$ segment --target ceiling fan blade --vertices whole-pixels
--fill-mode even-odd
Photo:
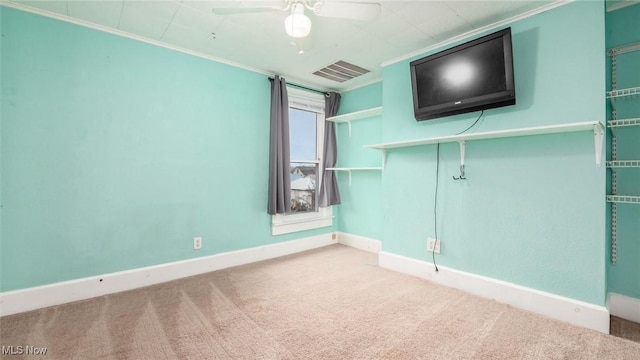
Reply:
[[[213,8],[212,11],[214,14],[221,15],[248,14],[251,13],[259,13],[277,11],[281,11],[284,9],[278,8]]]
[[[212,8],[212,12],[219,15],[224,15],[248,13],[255,13],[286,10],[287,6],[286,2],[275,0],[250,0],[248,1],[215,1],[211,2]]]
[[[378,3],[370,3],[334,2],[321,1],[314,4],[314,14],[318,16],[339,18],[361,20],[370,20],[376,18],[381,13],[381,5]]]

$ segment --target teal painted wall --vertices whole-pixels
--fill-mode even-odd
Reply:
[[[381,171],[352,171],[352,185],[349,185],[347,172],[338,172],[341,201],[339,208],[338,227],[340,231],[380,240],[382,239],[382,220]],[[380,167],[382,162],[382,154],[378,151],[364,148],[364,145],[380,143],[382,135],[382,115],[370,118],[353,121],[351,135],[349,136],[348,127],[346,123],[337,124],[338,154],[338,167]],[[375,107],[382,106],[382,83],[380,82],[343,93],[339,110],[339,114],[343,114]]]
[[[148,44],[0,6],[2,30],[1,55],[2,101],[1,105],[2,195],[1,292],[263,245],[333,231],[336,227],[272,237],[266,208],[270,91],[266,76]],[[203,236],[203,248],[197,252],[192,249],[193,236]]]
[[[459,153],[457,144],[441,144],[437,212],[437,233],[442,242],[442,253],[436,256],[437,264],[604,306],[606,289],[605,256],[605,167],[595,167],[593,132],[584,132],[468,142],[466,148],[466,181],[454,181],[451,176],[458,175]],[[512,28],[517,105],[488,111],[473,132],[605,119],[605,108],[604,11],[602,2],[576,2],[509,24]],[[426,238],[435,236],[434,207],[436,177],[436,145],[388,151],[386,168],[382,175],[383,251],[431,262],[431,254],[426,252]],[[478,117],[479,112],[417,123],[413,115],[409,69],[410,59],[385,66],[383,78],[383,142],[455,134],[467,128]]]
[[[613,265],[610,261],[610,246],[607,247],[607,269],[608,291],[640,299],[640,206],[628,204],[618,204],[617,263]],[[640,42],[640,5],[634,5],[615,11],[606,13],[606,45],[607,49]],[[640,51],[630,53],[620,54],[617,58],[617,88],[621,89],[640,86]],[[618,141],[618,160],[635,159],[640,159],[640,127],[616,130]],[[640,194],[640,169],[620,169],[618,173],[618,194]],[[640,117],[640,99],[634,97],[616,101],[616,108],[618,112],[618,119],[633,118]],[[608,58],[607,69],[607,90],[611,90],[611,64]],[[607,238],[609,245],[612,238],[608,221]],[[607,119],[611,119],[610,111]]]

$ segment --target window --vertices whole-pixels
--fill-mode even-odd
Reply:
[[[289,100],[290,168],[291,192],[291,212],[285,215],[279,214],[273,215],[272,222],[272,234],[277,235],[323,227],[332,226],[332,213],[331,208],[320,208],[317,202],[320,182],[323,172],[322,164],[324,129],[324,95],[288,88]]]
[[[318,118],[321,116],[317,112],[290,107],[289,112],[290,152],[291,210],[292,213],[309,212],[317,211],[316,198],[317,200],[319,165],[319,150],[317,132],[318,134]]]

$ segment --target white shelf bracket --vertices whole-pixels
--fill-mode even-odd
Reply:
[[[603,146],[604,138],[604,129],[602,125],[601,124],[597,124],[595,125],[594,126],[594,136],[595,154],[595,158],[596,166],[600,166],[601,164]]]
[[[351,121],[347,121],[348,129],[349,139],[351,136],[352,132]]]
[[[348,182],[350,187],[351,187],[352,181],[352,172],[351,170],[347,170],[348,174]]]
[[[457,179],[454,175],[453,179],[456,180],[465,180],[465,167],[464,163],[465,159],[465,148],[466,146],[465,141],[461,140],[463,141],[458,141],[459,145],[460,153],[460,175]]]
[[[386,158],[387,152],[386,154],[386,149],[382,149],[382,163],[381,167],[383,171],[384,170],[386,165]]]

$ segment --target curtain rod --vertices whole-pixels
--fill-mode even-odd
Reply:
[[[287,81],[286,85],[287,85],[295,87],[322,94],[327,95],[330,93],[328,92],[315,89],[300,85],[293,83],[288,83]],[[274,77],[268,77],[269,82],[270,81],[274,80]]]

